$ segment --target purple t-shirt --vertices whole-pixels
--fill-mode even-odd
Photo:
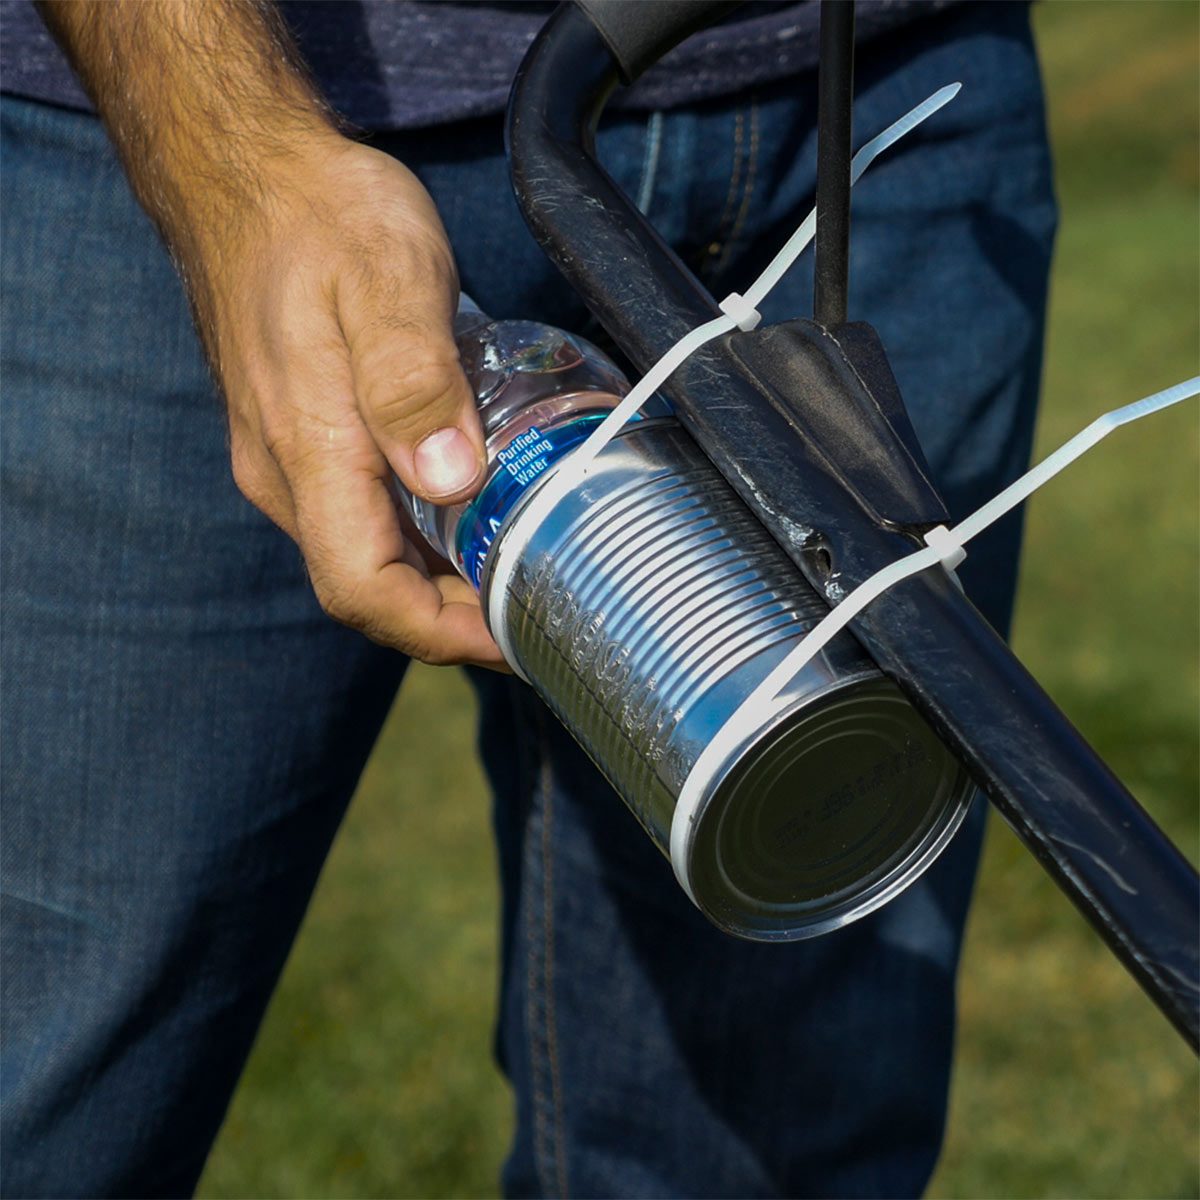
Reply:
[[[418,2],[411,0],[280,0],[279,6],[328,101],[348,120],[363,129],[416,128],[501,112],[519,62],[553,4]],[[687,39],[632,87],[614,97],[614,105],[643,110],[665,108],[726,95],[810,69],[817,61],[818,4],[813,0],[747,4],[724,23]],[[89,111],[90,103],[30,0],[0,0],[0,91]],[[858,0],[856,33],[860,44],[954,2],[950,0]]]

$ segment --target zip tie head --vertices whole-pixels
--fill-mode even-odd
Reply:
[[[725,299],[721,301],[719,307],[725,314],[734,320],[738,328],[744,332],[750,332],[758,326],[762,319],[761,314],[740,294],[732,291]]]
[[[966,559],[966,550],[958,543],[945,525],[938,525],[924,534],[924,542],[937,553],[944,568],[950,573]]]

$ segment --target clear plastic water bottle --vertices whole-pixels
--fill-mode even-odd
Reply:
[[[478,591],[487,554],[506,517],[552,465],[582,442],[629,389],[629,383],[614,362],[587,341],[547,325],[523,320],[492,321],[467,296],[462,296],[454,330],[464,371],[476,394],[486,441],[488,466],[484,485],[472,502],[442,507],[415,497],[406,497],[417,527],[431,546],[452,564]],[[643,410],[646,416],[670,415],[665,401],[655,400]]]

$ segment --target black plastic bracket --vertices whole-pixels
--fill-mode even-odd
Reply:
[[[918,533],[949,521],[949,515],[931,479],[931,475],[876,331],[865,323],[844,324],[831,331],[811,321],[795,320],[729,337],[729,352],[764,385],[763,399],[783,412],[797,435],[821,458],[825,472],[856,500],[865,517],[880,527]]]

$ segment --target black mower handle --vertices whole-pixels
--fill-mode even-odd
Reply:
[[[740,5],[743,0],[575,0],[600,35],[617,63],[624,83],[630,84],[671,49],[693,33],[713,23]]]
[[[1200,1046],[1200,941],[1197,873],[1099,758],[944,572],[930,570],[904,580],[853,619],[850,630],[964,763],[1026,845],[1192,1046]],[[940,501],[929,485],[882,345],[868,326],[796,321],[753,331],[728,333],[696,350],[662,387],[681,422],[819,595],[834,568],[847,591],[920,544],[920,532],[939,522]],[[720,312],[714,298],[662,240],[594,158],[594,129],[623,69],[629,78],[727,5],[646,0],[579,0],[561,5],[544,27],[516,75],[505,133],[515,194],[534,236],[638,370],[646,371],[683,335]],[[593,14],[622,27],[644,9],[654,13],[653,30],[607,41]],[[848,100],[850,73],[844,71],[841,104]]]

